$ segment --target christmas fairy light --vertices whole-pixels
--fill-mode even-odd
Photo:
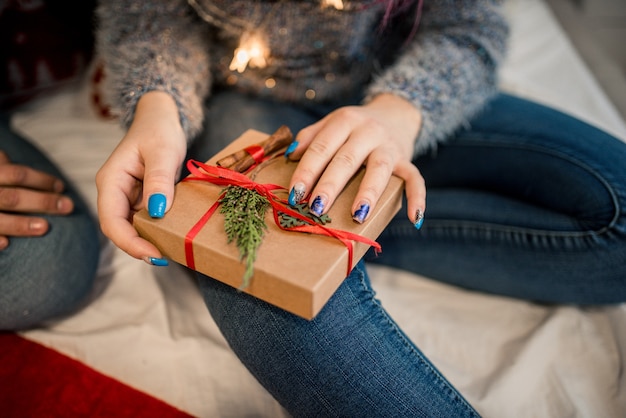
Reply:
[[[338,10],[343,10],[344,6],[342,0],[322,0],[322,7],[334,7]]]
[[[263,68],[267,66],[267,58],[269,55],[269,51],[262,37],[257,33],[244,33],[240,41],[239,47],[235,49],[233,58],[228,69],[242,73],[249,66],[252,68]]]
[[[242,74],[248,67],[253,68],[265,68],[268,64],[270,53],[261,28],[265,26],[263,21],[253,30],[248,30],[241,36],[239,45],[234,51],[232,60],[229,66],[230,71],[236,71]],[[342,0],[321,0],[321,8],[332,7],[338,10],[344,10],[344,5]],[[269,13],[263,20],[267,20],[272,13]],[[195,1],[190,0],[190,4],[195,5]]]

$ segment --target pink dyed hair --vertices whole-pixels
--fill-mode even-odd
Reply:
[[[413,37],[417,29],[421,15],[423,3],[423,0],[376,0],[375,3],[384,3],[386,8],[381,25],[384,28],[394,16],[408,10],[417,3],[416,13],[413,28],[409,37],[409,39]]]

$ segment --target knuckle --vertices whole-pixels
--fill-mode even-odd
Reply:
[[[379,171],[383,171],[386,173],[391,173],[393,170],[393,162],[392,158],[388,155],[372,155],[368,160],[367,167],[371,169]]]
[[[12,209],[18,206],[20,199],[18,191],[16,189],[8,187],[0,187],[0,208],[8,209]]]
[[[382,191],[382,190],[377,187],[374,185],[364,185],[360,191],[363,195],[369,197],[371,201],[377,199],[380,195]]]
[[[368,130],[371,135],[388,140],[390,139],[387,128],[383,125],[380,121],[373,118],[368,118],[367,123]]]
[[[337,116],[348,123],[363,120],[363,113],[359,111],[357,107],[350,106],[346,106],[338,109],[337,111]]]
[[[171,174],[168,170],[160,168],[156,168],[158,169],[153,169],[147,172],[144,177],[144,182],[149,182],[154,185],[154,184],[163,185],[169,186],[174,183],[174,179],[172,178]]]
[[[18,185],[23,183],[27,175],[27,171],[26,167],[17,165],[12,165],[7,167],[5,172],[6,178],[7,183],[13,185]]]
[[[314,141],[309,147],[307,151],[314,154],[324,157],[328,157],[331,153],[330,147],[325,143],[321,141]]]
[[[359,165],[360,165],[357,161],[354,155],[346,153],[342,153],[336,155],[333,160],[333,163],[338,164],[348,169],[353,170]]]

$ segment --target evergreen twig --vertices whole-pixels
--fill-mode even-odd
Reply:
[[[225,188],[224,195],[220,201],[220,213],[224,215],[224,226],[227,237],[228,243],[235,242],[240,254],[240,260],[244,261],[246,267],[242,282],[242,289],[248,287],[254,272],[254,263],[256,259],[258,249],[262,242],[267,226],[265,222],[266,213],[270,205],[268,199],[255,191],[243,187],[230,185]],[[301,203],[292,208],[296,211],[322,225],[332,221],[327,214],[317,217],[310,212],[307,203]],[[285,228],[291,228],[297,226],[305,225],[305,222],[283,212],[279,212],[280,225]]]
[[[266,198],[255,191],[237,186],[228,186],[225,190],[224,197],[220,200],[221,204],[220,212],[225,216],[225,230],[229,244],[235,241],[240,254],[240,259],[244,261],[246,267],[243,279],[242,288],[246,288],[249,284],[254,272],[254,265],[257,255],[257,251],[262,241],[267,226],[265,222],[265,215],[270,204]]]

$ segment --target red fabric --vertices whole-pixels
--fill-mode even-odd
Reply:
[[[104,375],[79,362],[51,349],[12,333],[0,333],[0,415],[13,418],[30,417],[88,417],[92,418],[105,417],[189,417],[189,415],[151,396]]]

